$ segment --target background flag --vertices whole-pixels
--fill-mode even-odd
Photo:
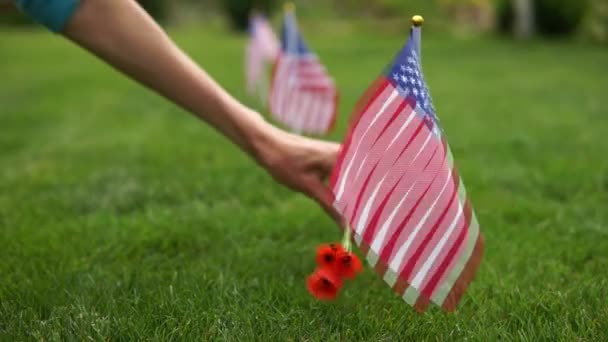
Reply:
[[[453,158],[438,120],[420,65],[420,27],[414,26],[406,45],[360,100],[355,112],[355,120],[350,128],[334,169],[330,183],[335,196],[334,206],[342,213],[352,231],[354,238],[369,262],[387,283],[408,303],[422,313],[431,301],[449,311],[453,310],[477,270],[483,251],[483,241],[477,221],[454,163]]]
[[[254,95],[257,93],[264,104],[266,102],[268,91],[268,83],[266,69],[267,64],[273,63],[278,55],[279,49],[279,42],[266,19],[261,15],[257,14],[253,14],[250,19],[249,30],[249,40],[246,49],[246,58],[245,63],[247,90],[250,95]]]
[[[293,131],[300,133],[323,134],[329,132],[333,126],[336,118],[338,97],[338,93],[333,80],[328,74],[316,55],[310,51],[300,34],[298,30],[294,11],[286,9],[284,17],[281,40],[281,49],[273,71],[272,84],[270,98],[270,110],[274,117]]]

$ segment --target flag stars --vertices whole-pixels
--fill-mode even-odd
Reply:
[[[422,111],[432,116],[429,118],[430,122],[438,122],[434,116],[434,109],[429,90],[425,82],[423,73],[420,64],[420,58],[415,51],[410,50],[400,56],[398,61],[393,64],[388,75],[391,82],[399,90],[402,97],[412,97]]]

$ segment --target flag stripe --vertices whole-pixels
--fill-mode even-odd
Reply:
[[[326,69],[320,62],[317,56],[308,50],[298,30],[294,14],[286,13],[283,25],[282,46],[277,59],[272,79],[271,94],[271,112],[275,119],[285,125],[293,131],[300,133],[325,134],[332,128],[333,117],[336,113],[337,101],[328,101],[327,99],[337,99],[337,90],[333,80],[329,75]]]
[[[437,232],[440,225],[443,221],[451,208],[453,203],[456,198],[456,193],[457,189],[455,186],[448,197],[449,199],[446,205],[435,221],[433,225],[422,239],[415,250],[413,254],[408,258],[406,258],[407,262],[401,272],[401,276],[409,280],[414,268],[414,267],[421,257],[423,252],[430,242],[433,237]]]
[[[391,234],[388,242],[382,249],[379,254],[383,260],[392,260],[393,250],[398,238],[401,234],[403,228],[410,220],[412,216],[432,186],[434,181],[438,174],[438,172],[428,184],[427,186],[423,188],[424,184],[425,183],[415,184],[413,191],[425,189],[422,192],[414,193],[414,198],[418,198],[417,199],[413,206],[405,217],[394,230]]]
[[[363,115],[373,103],[371,102],[374,100],[386,89],[389,83],[385,81],[384,77],[379,77],[376,81],[377,85],[375,84],[367,90],[359,102],[361,102],[366,95],[370,97],[369,102],[363,104],[359,104],[361,112],[355,112],[356,118],[354,122],[354,126],[350,127],[346,136],[345,142],[341,145],[334,169],[332,170],[332,174],[330,178],[330,188],[335,188],[337,180],[340,176],[340,172],[342,169],[343,163],[348,151],[350,151],[350,147],[353,137],[355,129]]]
[[[422,230],[431,215],[436,208],[437,204],[450,183],[451,178],[451,174],[448,174],[447,177],[441,174],[437,182],[431,182],[427,191],[432,189],[428,196],[421,196],[421,201],[424,205],[416,208],[412,211],[411,220],[404,223],[404,228],[401,230],[402,234],[397,239],[399,247],[396,253],[392,256],[390,265],[393,270],[397,272],[401,270],[406,254],[410,249],[415,239]],[[438,191],[438,195],[436,195],[438,186],[440,189]],[[442,180],[446,177],[445,181]]]
[[[385,235],[399,209],[399,215],[406,210],[400,210],[403,203],[412,190],[414,185],[418,182],[417,176],[419,171],[424,173],[435,156],[435,150],[422,168],[410,166],[417,165],[417,158],[428,141],[429,135],[426,136],[418,135],[420,131],[417,127],[414,134],[410,136],[415,138],[409,140],[406,146],[412,144],[418,147],[410,149],[408,153],[403,154],[392,166],[392,172],[403,172],[403,177],[405,180],[398,189],[398,193],[406,194],[400,199],[395,197],[389,201],[389,206],[395,208],[391,214],[387,217],[388,213],[383,216],[381,221],[385,222],[381,231],[380,235],[373,245],[375,250],[379,249],[381,244],[384,240]],[[402,216],[397,216],[398,223]],[[397,153],[390,153],[390,150],[386,153],[394,155]],[[421,143],[416,140],[425,141]]]
[[[439,237],[446,237],[443,247],[435,252],[436,256],[429,255],[430,247],[423,255],[423,259],[427,259],[435,258],[429,262],[430,268],[430,272],[423,277],[422,287],[426,287],[431,286],[425,294],[430,297],[432,296],[437,284],[440,279],[445,279],[447,266],[454,264],[461,255],[456,252],[462,252],[463,240],[469,230],[472,211],[469,202],[459,200],[454,203],[458,204],[461,216],[458,219],[457,225],[451,234],[445,231],[445,224],[442,231],[433,240],[433,245],[440,245]],[[459,189],[462,184],[459,179],[455,179],[456,184],[459,184]],[[465,203],[464,207],[460,204]],[[450,211],[454,211],[453,207]],[[431,278],[435,278],[432,282]],[[436,277],[433,275],[437,273]]]
[[[386,195],[381,204],[376,211],[366,230],[363,239],[365,241],[372,241],[381,216],[384,211],[384,209],[391,198],[395,190],[405,175],[405,172],[397,181],[388,194]],[[380,233],[381,235],[373,242],[377,244],[376,247],[377,249],[382,244],[386,231],[391,224],[397,212],[407,197],[407,196],[411,190],[411,187],[399,201],[395,208],[391,213],[385,222]],[[433,158],[437,152],[437,148],[431,155],[423,169],[424,170],[430,163]]]
[[[363,154],[368,150],[369,146],[371,146],[371,142],[364,140],[370,130],[375,124],[378,119],[388,106],[392,104],[398,97],[397,91],[392,88],[387,88],[387,91],[383,92],[379,102],[369,110],[372,111],[376,111],[374,116],[362,121],[360,126],[366,127],[360,132],[354,132],[356,138],[358,142],[352,152],[347,155],[345,162],[346,167],[344,174],[339,182],[338,187],[335,191],[336,197],[336,201],[340,200],[344,192],[347,180],[353,164],[357,157],[358,153]]]
[[[385,149],[386,144],[381,141],[380,143],[371,145],[367,151],[361,151],[360,156],[364,157],[362,162],[357,161],[359,160],[353,159],[354,166],[358,164],[357,170],[354,176],[354,182],[349,185],[344,194],[345,198],[349,198],[350,193],[358,193],[363,194],[365,190],[360,190],[362,180],[371,176],[372,170],[376,168],[379,164],[380,160],[383,156],[383,152]],[[393,101],[387,110],[400,114],[404,114],[404,110],[407,104],[408,103]],[[355,211],[351,213],[347,211],[344,213],[348,216],[352,215],[356,218],[357,211],[355,207]],[[382,124],[380,121],[372,130],[372,135],[374,129],[380,129]],[[378,176],[383,178],[384,172]],[[384,140],[387,140],[391,138],[387,136]],[[394,127],[395,131],[398,127]]]
[[[412,146],[412,152],[418,150],[416,154],[413,158],[409,160],[407,167],[412,167],[417,165],[418,158],[427,145],[430,140],[430,134],[427,134],[426,138],[420,147],[411,144],[413,140],[417,137],[420,130],[417,130],[413,136],[408,141],[406,144],[406,149],[408,146]],[[384,174],[384,175],[379,185],[383,183],[381,182],[389,175],[391,175],[388,186],[390,186],[390,181],[394,181],[397,175],[394,175],[389,172],[391,170],[386,170],[387,165],[393,166],[395,162],[394,160],[382,160],[375,165],[380,165],[385,167],[384,169],[380,169],[380,173]],[[363,225],[367,222],[364,217],[357,230],[360,233],[363,229]],[[367,211],[371,210],[371,206],[374,202],[374,198],[370,198],[369,203],[370,204],[365,207],[369,208]],[[400,172],[407,172],[407,169],[405,169]],[[353,216],[357,217],[356,211]],[[418,171],[417,169],[414,169],[414,173]],[[382,155],[389,155],[388,153]]]

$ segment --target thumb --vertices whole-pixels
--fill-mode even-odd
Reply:
[[[322,153],[320,153],[321,157],[318,162],[317,166],[323,174],[323,178],[327,176],[331,173],[336,161],[340,145],[336,143],[323,142],[323,148]]]
[[[328,214],[343,228],[343,219],[341,214],[335,209],[333,205],[334,199],[334,195],[330,189],[318,178],[314,178],[311,182],[307,192],[311,198],[313,198],[326,212]]]

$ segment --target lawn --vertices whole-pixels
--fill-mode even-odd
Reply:
[[[486,252],[479,274],[453,315],[434,308],[419,316],[367,268],[362,277],[347,286],[340,299],[332,304],[316,302],[305,290],[304,279],[312,269],[315,245],[341,237],[334,223],[311,201],[282,188],[222,137],[166,101],[118,75],[112,69],[58,37],[41,31],[3,31],[0,37],[0,340],[174,340],[193,339],[250,340],[532,340],[608,340],[608,96],[608,49],[562,41],[521,43],[489,38],[464,40],[428,33],[423,40],[423,63],[439,115],[485,234]],[[335,77],[342,91],[341,116],[331,139],[340,141],[355,101],[404,41],[406,35],[340,28],[328,29],[318,25],[306,31],[310,42]],[[242,63],[244,38],[215,29],[189,27],[172,29],[170,35],[223,85],[246,103],[263,108],[244,94]]]

